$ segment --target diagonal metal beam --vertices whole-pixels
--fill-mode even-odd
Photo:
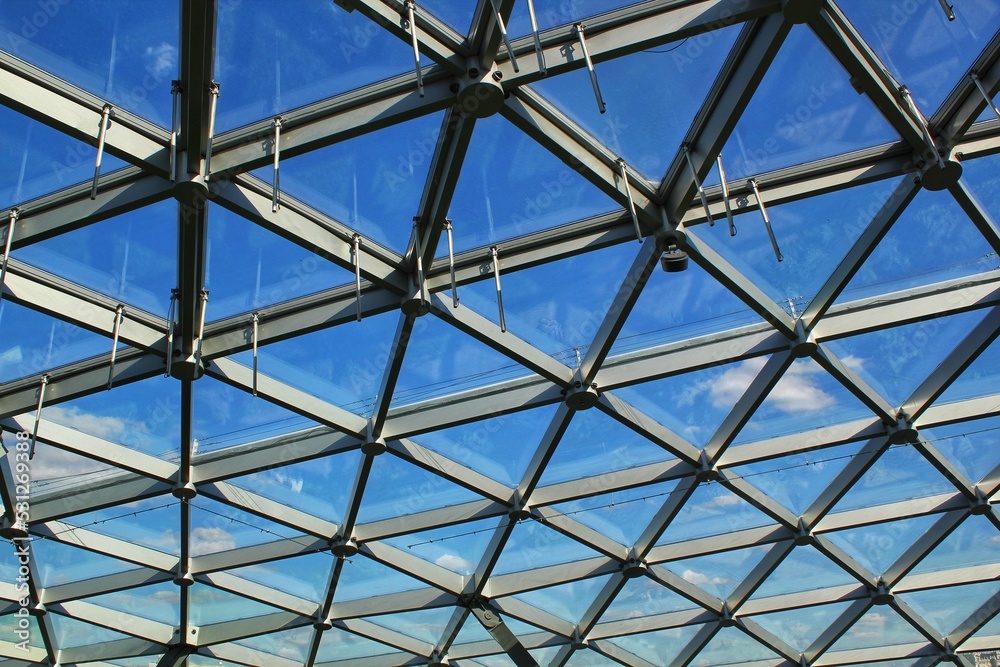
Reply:
[[[952,147],[962,139],[986,107],[986,102],[969,76],[964,76],[954,88],[941,106],[929,120],[933,133],[938,135],[945,146]],[[1000,32],[997,32],[967,71],[971,74],[975,74],[983,86],[991,96],[996,95],[1000,88]]]
[[[601,392],[597,406],[600,410],[620,423],[661,447],[682,461],[694,466],[699,463],[700,450],[686,439],[637,409],[629,403],[610,392]]]
[[[960,180],[956,185],[952,186],[949,191],[964,211],[980,231],[995,253],[1000,254],[1000,230],[990,214],[980,204],[971,190]]]
[[[812,356],[813,360],[823,368],[851,393],[870,409],[878,417],[887,423],[894,423],[896,416],[896,409],[853,370],[842,361],[827,345],[819,344]]]

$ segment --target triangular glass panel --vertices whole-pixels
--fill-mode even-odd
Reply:
[[[261,398],[255,398],[249,393],[231,386],[207,375],[192,384],[192,429],[196,456],[195,460],[216,451],[257,442],[285,434],[290,434],[321,426],[315,422]]]
[[[745,443],[832,425],[872,417],[872,411],[815,361],[810,358],[797,360],[786,370],[736,438],[736,443]],[[763,359],[758,358],[742,362],[750,369],[757,367],[755,374],[764,366]]]
[[[930,117],[950,92],[954,83],[972,64],[1000,25],[1000,9],[990,3],[959,3],[954,12],[956,20],[950,21],[938,3],[916,3],[891,7],[882,3],[869,3],[862,0],[843,0],[837,3],[899,83],[907,84],[924,115]]]
[[[466,168],[459,177],[450,209],[454,230],[454,247],[458,252],[497,243],[502,240],[554,227],[618,208],[610,198],[536,142],[499,115],[477,121],[467,153]],[[441,256],[447,252],[447,241],[443,234],[436,255]],[[489,253],[484,250],[484,261],[489,261]]]
[[[59,614],[54,614],[50,616],[54,633],[54,643],[62,649],[66,649],[108,643],[120,640],[129,639],[128,635]]]
[[[451,607],[440,607],[400,613],[380,615],[372,617],[371,621],[378,625],[433,645],[440,640],[455,610]]]
[[[665,273],[656,269],[650,277],[620,332],[612,348],[612,355],[624,355],[651,347],[668,344],[683,340],[696,339],[723,331],[760,323],[763,319],[714,278],[692,261],[684,272]]]
[[[1000,370],[1000,344],[995,339],[948,387],[942,394],[935,403],[942,404],[966,399],[995,394],[1000,383]]]
[[[361,322],[351,322],[261,346],[258,352],[258,368],[259,372],[358,415],[370,415],[384,372],[384,365],[390,352],[399,317],[396,313],[387,313],[363,318]],[[252,352],[246,351],[232,357],[248,367],[252,367]],[[316,350],[337,350],[342,354],[317,356]]]
[[[813,547],[808,545],[795,547],[781,562],[750,598],[757,600],[782,595],[844,585],[857,584],[857,580],[826,556]]]
[[[767,494],[771,498],[793,512],[797,516],[803,513],[857,452],[862,445],[851,443],[843,445],[770,459],[727,469],[731,473],[736,474]]]
[[[346,602],[424,588],[425,584],[401,572],[369,558],[355,557],[345,561],[335,593],[334,602]]]
[[[966,160],[962,162],[963,171],[961,179],[966,188],[989,216],[995,221],[1000,216],[1000,194],[996,191],[1000,184],[1000,175],[997,170],[1000,165],[1000,157],[993,155],[988,155],[974,160]],[[987,107],[982,118],[996,121],[996,116],[992,110]],[[992,267],[996,267],[996,253],[991,251],[990,255],[993,259]]]
[[[519,482],[538,446],[541,436],[545,432],[557,409],[549,406],[490,418],[416,436],[415,440],[420,444],[511,487]]]
[[[418,318],[407,348],[393,397],[393,405],[404,405],[532,374],[526,368],[482,343],[435,317]]]
[[[552,646],[550,647],[529,650],[529,654],[534,658],[535,662],[539,665],[551,665],[563,647],[559,646]]]
[[[856,219],[846,212],[857,210],[859,202],[871,202],[877,209],[886,197],[884,182],[875,182],[779,204],[769,202],[766,191],[761,194],[781,257],[779,261],[760,213],[756,209],[757,203],[751,192],[750,205],[755,208],[733,219],[738,233],[732,237],[724,219],[711,226],[701,224],[694,232],[772,299],[794,317],[802,313],[870,222],[865,211]]]
[[[0,324],[2,328],[2,342],[0,346],[0,383],[35,375],[40,379],[46,370],[111,352],[112,339],[91,332],[32,309],[14,303],[5,298],[0,304]]]
[[[320,291],[334,285],[346,283],[353,279],[352,274],[315,254],[223,208],[215,208],[208,225],[208,237],[205,264],[205,288],[211,293],[206,306],[206,319],[210,322]],[[251,319],[247,316],[248,327]]]
[[[639,617],[643,617],[697,608],[696,604],[684,597],[648,577],[639,577],[626,580],[625,584],[614,600],[601,617],[601,623]]]
[[[644,465],[674,459],[671,454],[614,419],[597,410],[576,411],[567,427],[541,477],[541,486],[556,484],[569,480],[595,476]]]
[[[492,572],[496,575],[533,570],[548,566],[573,562],[598,557],[598,553],[583,544],[564,535],[536,521],[523,521],[516,524]]]
[[[35,539],[30,544],[31,550],[36,559],[37,570],[40,580],[39,585],[44,588],[54,588],[59,585],[73,583],[103,576],[121,573],[139,568],[139,565],[73,546],[51,539]],[[13,575],[4,581],[14,581]],[[7,549],[9,553],[13,554],[13,549]]]
[[[891,447],[885,451],[860,480],[853,485],[835,506],[835,512],[881,505],[908,499],[925,497],[946,493],[954,493],[957,489],[914,448],[904,445]]]
[[[1000,582],[995,581],[983,583],[896,594],[898,598],[905,602],[916,612],[944,636],[948,636],[971,616],[985,603],[1000,591]]]
[[[177,208],[175,200],[161,202],[35,243],[12,253],[18,259],[116,299],[127,306],[123,317],[130,318],[129,312],[133,307],[165,318],[168,314],[171,289],[176,285],[175,241],[177,230]],[[109,314],[107,321],[108,334],[111,334],[113,319]]]
[[[921,437],[927,440],[973,483],[978,483],[1000,463],[1000,416],[937,426],[921,429]]]
[[[852,602],[841,602],[758,615],[753,615],[752,620],[802,653],[825,631],[831,626],[841,614],[851,606]]]
[[[899,136],[878,112],[867,97],[858,95],[850,84],[848,74],[807,26],[795,25],[792,29],[756,91],[723,151],[727,179],[737,181],[763,173],[897,140]],[[733,182],[732,189],[738,192],[744,189]]]
[[[283,466],[278,465],[246,475],[228,480],[234,486],[258,494],[287,506],[313,515],[334,523],[340,523],[347,506],[353,482],[361,456],[359,449],[330,456]]]
[[[389,78],[413,67],[413,56],[406,44],[359,12],[350,12],[334,4],[296,0],[278,5],[228,3],[219,7],[217,23],[215,77],[222,85],[218,106],[217,130],[221,132],[334,95]],[[247,49],[246,35],[256,35],[271,46],[266,49]],[[324,58],[315,58],[316,53],[324,53]]]
[[[735,403],[747,389],[766,360],[762,359],[752,359],[741,362],[726,364],[617,389],[615,393],[634,407],[699,447],[704,446],[723,422]]]
[[[995,526],[985,517],[970,515],[929,554],[924,557],[912,570],[908,576],[997,563],[997,546],[1000,542]]]
[[[680,145],[740,30],[741,25],[730,25],[693,39],[646,50],[603,62],[596,67],[607,112],[602,114],[598,109],[586,69],[582,68],[534,83],[533,87],[591,135],[647,178],[659,181],[669,168],[674,152],[663,148]],[[712,42],[708,49],[701,44],[709,37]],[[644,81],[642,86],[633,85],[637,79]]]
[[[136,501],[123,506],[114,506],[64,519],[65,523],[87,531],[109,536],[120,540],[125,544],[133,544],[176,556],[180,555],[179,516],[179,501],[170,494]]]
[[[178,626],[180,615],[180,596],[178,586],[169,581],[163,583],[109,593],[88,598],[88,602],[118,612],[124,612],[172,626]]]
[[[584,357],[610,306],[615,309],[614,303],[622,276],[626,275],[636,253],[637,245],[623,244],[513,272],[502,275],[503,310],[508,331],[573,368],[578,366],[577,352]],[[458,291],[463,303],[496,324],[500,324],[495,282],[489,279],[463,287]],[[566,278],[587,275],[587,288],[582,290],[579,281]]]
[[[238,640],[235,644],[247,647],[263,653],[275,656],[298,663],[305,663],[314,634],[314,628],[307,626]]]
[[[553,505],[551,508],[564,515],[587,526],[627,547],[631,547],[646,528],[676,485],[676,480],[662,483],[627,489],[587,497]]]
[[[584,614],[597,597],[610,577],[602,576],[575,581],[568,583],[526,592],[512,597],[575,624],[580,622]]]
[[[304,547],[312,543],[315,539],[303,536],[292,529],[234,507],[220,503],[205,496],[201,495],[190,501],[190,552],[193,557],[276,541],[287,540],[298,542]]]
[[[294,596],[317,603],[322,602],[328,586],[330,574],[335,562],[329,552],[325,551],[291,558],[276,560],[228,570],[230,574],[259,584],[272,587]]]
[[[170,460],[179,460],[180,427],[180,385],[175,379],[158,376],[114,387],[113,401],[104,392],[93,394],[54,405],[44,405],[42,412],[41,434],[46,420],[156,457]]]
[[[419,206],[425,182],[441,130],[443,113],[434,113],[355,137],[282,161],[280,167],[282,191],[361,234],[362,258],[367,245],[376,244],[400,253],[404,253],[411,238],[412,219]],[[273,182],[273,166],[257,169],[254,174],[269,185]]]
[[[474,492],[451,481],[427,471],[408,461],[392,456],[382,456],[375,459],[366,485],[358,519],[359,524],[393,518],[454,505],[483,498]]]
[[[393,537],[385,541],[389,545],[464,576],[472,574],[481,560],[498,526],[499,519],[493,518]]]
[[[393,648],[385,644],[354,634],[335,626],[329,630],[324,631],[321,639],[318,653],[316,659],[317,664],[393,654],[399,659],[391,661],[387,664],[404,664],[412,655],[399,653]]]
[[[657,545],[677,543],[699,538],[735,532],[751,528],[774,524],[774,520],[720,484],[710,483],[698,485],[681,509],[670,523],[658,541]]]
[[[694,667],[714,667],[730,664],[742,664],[769,661],[776,665],[787,664],[787,661],[777,655],[774,651],[737,628],[722,628],[700,651],[690,664]]]
[[[0,13],[0,48],[100,97],[163,126],[169,127],[171,107],[171,81],[178,76],[179,10],[170,3],[155,3],[147,6],[132,3],[102,2],[96,6],[57,2],[53,4],[31,6],[23,12],[10,9]]]
[[[189,587],[189,611],[191,623],[198,626],[203,626],[277,613],[278,609],[254,600],[219,589],[196,582]]]
[[[920,286],[930,285],[987,271],[997,266],[996,255],[981,233],[947,191],[938,192],[921,189],[899,217],[848,284],[835,303],[839,304]],[[851,221],[865,225],[878,211],[884,200],[891,197],[893,188],[883,185],[881,199],[876,198]]]
[[[891,607],[887,605],[873,607],[856,621],[851,626],[829,649],[827,653],[835,653],[839,651],[868,649],[882,646],[903,645],[913,643],[924,643],[928,640],[912,626]]]
[[[26,619],[28,624],[26,628],[21,626],[21,618],[13,613],[0,616],[0,632],[11,644],[20,645],[28,652],[32,648],[45,652],[44,636],[40,630],[38,623],[35,617],[30,616]],[[31,654],[26,652],[23,657],[28,658]],[[4,662],[14,659],[3,658]]]
[[[972,636],[977,638],[994,637],[1000,637],[1000,615],[997,615]]]
[[[669,665],[674,661],[695,636],[705,626],[692,625],[678,627],[646,633],[622,636],[609,638],[607,641],[628,651],[656,665]]]
[[[901,405],[920,384],[953,349],[956,343],[972,330],[985,315],[983,311],[973,311],[853,336],[828,342],[829,349],[851,366],[859,376],[893,405]]]
[[[894,562],[932,526],[939,517],[935,515],[912,518],[826,533],[824,535],[867,570],[877,577],[885,573]]]
[[[769,548],[751,547],[669,562],[662,564],[668,569],[689,583],[700,588],[721,600],[725,600],[747,576],[767,552]]]

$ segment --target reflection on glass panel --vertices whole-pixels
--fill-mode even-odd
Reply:
[[[720,484],[699,484],[680,510],[667,527],[657,544],[670,544],[715,535],[719,535],[772,524],[774,520]]]
[[[704,626],[691,625],[653,632],[609,638],[608,641],[654,664],[661,665],[671,664],[674,660]]]
[[[171,105],[171,81],[178,76],[179,13],[172,2],[120,2],[116,0],[94,0],[84,3],[58,1],[49,3],[4,3],[0,10],[0,41],[7,51],[73,84],[165,127],[169,126]]]
[[[315,633],[311,627],[307,626],[261,636],[242,639],[235,644],[248,647],[264,653],[295,662],[305,662]]]
[[[849,584],[858,584],[856,579],[812,546],[796,546],[784,559],[752,596],[753,599],[761,599],[775,596]]]
[[[358,515],[358,522],[363,523],[436,509],[482,498],[477,494],[451,481],[427,471],[408,461],[392,456],[383,456],[375,459],[370,474],[362,506]]]
[[[7,614],[0,617],[0,636],[5,637],[6,641],[16,644],[27,642],[25,647],[45,650],[43,639],[44,635],[40,631],[37,620],[32,616],[25,619],[14,614]],[[7,658],[2,660],[6,662]]]
[[[982,419],[935,427],[921,430],[921,437],[926,440],[949,460],[971,483],[978,483],[1000,463],[1000,417]]]
[[[895,445],[889,447],[861,479],[857,481],[836,505],[836,511],[842,511],[885,504],[903,500],[956,492],[957,488],[946,479],[915,449],[906,445]]]
[[[559,76],[538,80],[533,87],[600,142],[626,161],[629,166],[655,182],[662,178],[676,154],[675,148],[682,140],[740,30],[741,25],[733,25],[686,40],[600,63],[596,68],[607,113],[599,113],[587,71],[582,68]],[[643,85],[635,85],[641,77]]]
[[[721,600],[725,600],[765,555],[771,547],[752,547],[663,563],[666,567],[689,583],[700,588]]]
[[[607,576],[585,579],[564,584],[523,593],[513,596],[515,598],[573,623],[579,623],[583,615],[594,601],[608,580]]]
[[[795,25],[792,29],[723,150],[727,179],[736,180],[846,152],[898,140],[899,136],[876,110],[867,97],[858,95],[851,86],[848,74],[807,26]],[[742,184],[732,182],[731,189],[735,194],[743,191]]]
[[[3,338],[0,344],[0,381],[4,382],[34,375],[40,378],[45,370],[111,352],[111,340],[44,314],[4,299],[0,304],[0,326],[2,326]]]
[[[961,525],[950,534],[928,555],[923,558],[910,573],[911,575],[995,563],[997,552],[997,546],[1000,542],[996,528],[984,517],[972,515],[964,520]]]
[[[499,574],[526,571],[557,564],[573,562],[598,557],[599,554],[581,543],[536,521],[519,521],[511,533],[503,552],[494,567],[494,573]]]
[[[335,602],[344,602],[423,588],[427,586],[416,579],[371,559],[363,557],[356,557],[345,561],[335,593]]]
[[[828,346],[839,358],[893,405],[901,405],[951,351],[955,344],[971,331],[986,315],[982,310],[963,313],[829,341]]]
[[[827,533],[823,534],[856,561],[874,575],[879,576],[885,573],[893,563],[935,523],[937,516],[924,516]]]
[[[471,158],[459,178],[449,212],[453,221],[455,251],[462,251],[490,245],[502,239],[515,237],[560,225],[618,208],[612,200],[583,177],[505,119],[498,115],[477,121],[467,153]],[[447,240],[442,238],[437,252],[439,256],[447,252]]]
[[[672,481],[661,484],[656,484],[578,499],[569,502],[552,505],[551,508],[563,515],[567,516],[626,546],[632,546],[660,508],[667,500],[676,483]]]
[[[852,602],[843,602],[810,607],[798,608],[791,610],[752,616],[753,621],[803,653],[827,628],[831,626],[844,611],[851,606]]]
[[[411,533],[386,540],[389,545],[442,567],[462,575],[470,575],[475,571],[491,540],[500,520],[493,518],[425,531]]]
[[[277,612],[276,608],[261,603],[220,589],[195,582],[189,589],[190,621],[193,625],[209,625],[244,618],[250,618]]]
[[[877,646],[918,643],[923,644],[927,639],[915,629],[890,606],[884,605],[874,607],[855,622],[846,633],[831,646],[830,652],[873,648]]]
[[[412,53],[405,42],[387,32],[358,12],[349,12],[332,3],[291,0],[277,4],[254,0],[219,3],[215,77],[221,88],[218,106],[217,130],[221,132],[371,83],[379,81],[412,68]]]
[[[981,606],[991,601],[1000,589],[1000,583],[994,581],[985,583],[897,594],[900,598],[944,636],[948,635],[968,619],[976,615]]]

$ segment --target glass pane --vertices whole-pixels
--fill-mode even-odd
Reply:
[[[494,518],[480,521],[469,522],[433,530],[411,533],[386,540],[389,545],[462,575],[471,575],[479,564],[498,526],[499,520]]]
[[[857,580],[812,546],[797,546],[784,559],[752,596],[752,600],[849,584],[856,585]]]
[[[684,626],[655,632],[610,638],[608,641],[646,660],[658,665],[669,665],[676,658],[702,628],[702,626]]]
[[[358,557],[346,561],[335,593],[335,602],[342,602],[425,588],[425,584],[398,571],[368,558]]]
[[[972,515],[964,520],[961,525],[950,534],[928,555],[923,558],[909,574],[913,575],[988,564],[996,562],[997,536],[996,528],[984,517]]]
[[[965,475],[972,483],[978,483],[1000,463],[1000,418],[995,417],[936,427],[921,430],[921,436],[928,441]]]
[[[774,520],[720,484],[699,484],[681,509],[667,527],[657,544],[671,544],[699,538],[735,532],[750,528],[773,524]]]
[[[444,478],[431,473],[409,462],[393,456],[381,456],[374,460],[358,518],[359,524],[392,517],[396,517],[458,504],[481,498],[479,495]]]
[[[503,551],[494,568],[494,573],[501,574],[533,570],[551,565],[573,562],[598,557],[597,552],[565,535],[547,527],[539,522],[530,520],[518,522],[509,537]]]
[[[136,569],[138,565],[72,546],[50,539],[36,539],[31,542],[31,548],[36,557],[41,586],[47,588]]]
[[[857,481],[836,505],[836,511],[843,511],[886,504],[898,501],[955,492],[956,488],[949,482],[916,450],[906,445],[890,447],[865,474],[861,479]]]
[[[443,634],[453,614],[454,609],[447,607],[401,613],[382,615],[372,618],[373,622],[383,627],[391,629],[406,635],[431,644],[436,644]]]
[[[1000,366],[1000,346],[995,339],[992,344],[983,351],[962,374],[957,377],[936,402],[938,404],[943,404],[968,398],[994,394],[998,385],[997,380],[997,370]]]
[[[927,639],[915,629],[894,610],[888,605],[874,607],[855,622],[846,633],[831,646],[830,652],[871,648],[878,646],[917,643],[923,644]]]
[[[334,627],[323,633],[317,657],[315,662],[322,663],[396,653],[393,648],[373,640],[350,633],[338,627]],[[398,657],[405,661],[411,655],[407,654],[397,654]]]
[[[111,593],[88,598],[88,602],[119,612],[124,612],[173,626],[179,625],[180,603],[179,587],[171,582],[164,583]]]
[[[128,635],[58,614],[52,614],[50,618],[54,632],[54,643],[64,649],[108,643],[130,638]]]
[[[557,616],[572,623],[579,623],[583,615],[607,582],[608,577],[596,577],[515,595],[513,597]]]
[[[777,666],[786,662],[771,650],[737,628],[722,628],[700,652],[691,664],[700,667],[710,667],[756,661],[773,661]]]
[[[312,538],[305,538],[292,529],[249,513],[202,496],[191,501],[190,524],[190,550],[192,557],[275,541],[290,540],[306,546],[312,542]]]
[[[68,524],[92,532],[113,537],[127,543],[134,544],[176,556],[180,555],[179,520],[179,501],[172,494],[134,502],[128,507],[111,507],[84,514],[78,514],[64,521]],[[68,534],[62,539],[73,539]]]
[[[799,608],[792,610],[752,616],[753,621],[789,644],[794,648],[803,652],[852,605],[849,601],[812,607]]]
[[[0,304],[0,324],[2,324],[3,340],[0,344],[0,377],[1,382],[37,375],[40,380],[45,370],[110,352],[111,343],[109,339],[5,299]]]
[[[631,547],[646,528],[677,483],[672,481],[664,484],[656,484],[592,496],[564,503],[555,504],[550,507],[563,515],[567,516],[626,546]]]
[[[899,594],[900,598],[944,636],[946,636],[979,611],[980,607],[992,599],[1000,589],[1000,583],[996,582],[985,583]]]
[[[195,625],[209,625],[244,618],[250,618],[278,612],[277,609],[253,600],[202,584],[196,582],[189,589],[190,622]]]
[[[721,600],[725,600],[765,555],[769,549],[764,547],[751,548],[728,551],[664,563],[667,568],[685,580]]]
[[[306,626],[262,636],[246,638],[238,641],[237,645],[246,646],[253,649],[288,660],[305,663],[315,631],[310,627]]]
[[[606,622],[654,615],[697,608],[696,604],[647,577],[640,577],[627,580],[624,586],[601,617],[601,622]]]
[[[331,569],[334,564],[334,560],[329,552],[323,552],[263,563],[230,570],[232,574],[263,585],[270,586],[289,594],[320,604],[324,599],[328,585]]]
[[[828,538],[867,570],[877,577],[885,573],[893,563],[933,525],[939,517],[935,516],[923,516],[823,534]]]

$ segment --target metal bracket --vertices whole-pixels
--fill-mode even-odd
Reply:
[[[500,645],[517,667],[538,667],[537,663],[503,621],[499,613],[485,603],[482,599],[476,598],[469,601],[468,606],[471,612],[483,626]]]

